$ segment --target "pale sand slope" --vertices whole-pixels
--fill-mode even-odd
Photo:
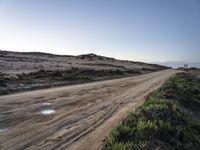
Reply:
[[[0,51],[0,73],[13,74],[18,74],[25,73],[36,72],[42,69],[45,70],[49,70],[53,71],[58,70],[69,70],[72,68],[86,69],[97,70],[116,70],[116,69],[124,71],[129,70],[141,70],[145,72],[145,71],[149,69],[156,70],[166,69],[165,67],[157,65],[147,64],[146,63],[129,61],[119,60],[112,58],[91,54],[75,56],[70,56],[56,55],[36,52],[22,53],[16,52]]]
[[[86,84],[47,89],[4,96],[0,96],[0,150],[33,149],[37,150],[42,149],[47,150],[54,149],[58,150],[63,149],[96,149],[101,146],[102,142],[114,126],[115,126],[131,111],[143,103],[145,97],[152,91],[161,86],[164,81],[177,72],[176,70],[164,70],[166,71],[161,71],[138,76]],[[49,109],[46,113],[53,113],[51,114],[42,114],[41,111],[45,109]]]

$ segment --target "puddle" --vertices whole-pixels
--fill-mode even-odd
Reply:
[[[44,106],[48,106],[52,104],[50,103],[46,102],[41,104]]]
[[[0,134],[6,133],[5,132],[9,129],[7,128],[0,128]]]
[[[41,114],[45,115],[54,114],[55,112],[55,110],[53,109],[45,109],[41,111]]]

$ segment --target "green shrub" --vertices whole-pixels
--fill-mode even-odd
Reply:
[[[154,92],[150,94],[145,103],[134,112],[131,112],[122,122],[117,128],[113,129],[112,133],[107,139],[103,148],[107,150],[118,149],[144,150],[159,149],[169,150],[173,149],[180,150],[195,150],[199,149],[200,145],[200,115],[198,115],[200,111],[199,99],[200,81],[195,77],[184,73],[180,73],[168,80],[161,88]]]

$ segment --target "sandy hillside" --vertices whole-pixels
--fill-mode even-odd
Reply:
[[[53,71],[58,70],[69,70],[73,68],[85,69],[100,70],[104,69],[105,70],[122,70],[120,71],[134,70],[143,72],[148,71],[167,69],[164,67],[159,65],[149,64],[138,62],[119,60],[102,56],[94,55],[96,54],[90,54],[75,56],[63,56],[37,52],[30,52],[24,53],[16,52],[0,51],[0,67],[1,73],[12,74],[18,74],[25,73],[36,72],[43,69],[44,70],[49,70]]]

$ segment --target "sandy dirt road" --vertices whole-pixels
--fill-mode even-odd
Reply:
[[[168,78],[178,71],[173,70],[167,70],[163,71],[137,76],[120,79],[85,84],[39,90],[9,95],[0,97],[0,150],[32,149],[37,150],[43,149],[46,150],[54,149],[58,150],[63,149],[97,149],[101,146],[102,142],[114,126],[115,126],[131,111],[143,103],[144,99],[149,93],[157,88]]]

